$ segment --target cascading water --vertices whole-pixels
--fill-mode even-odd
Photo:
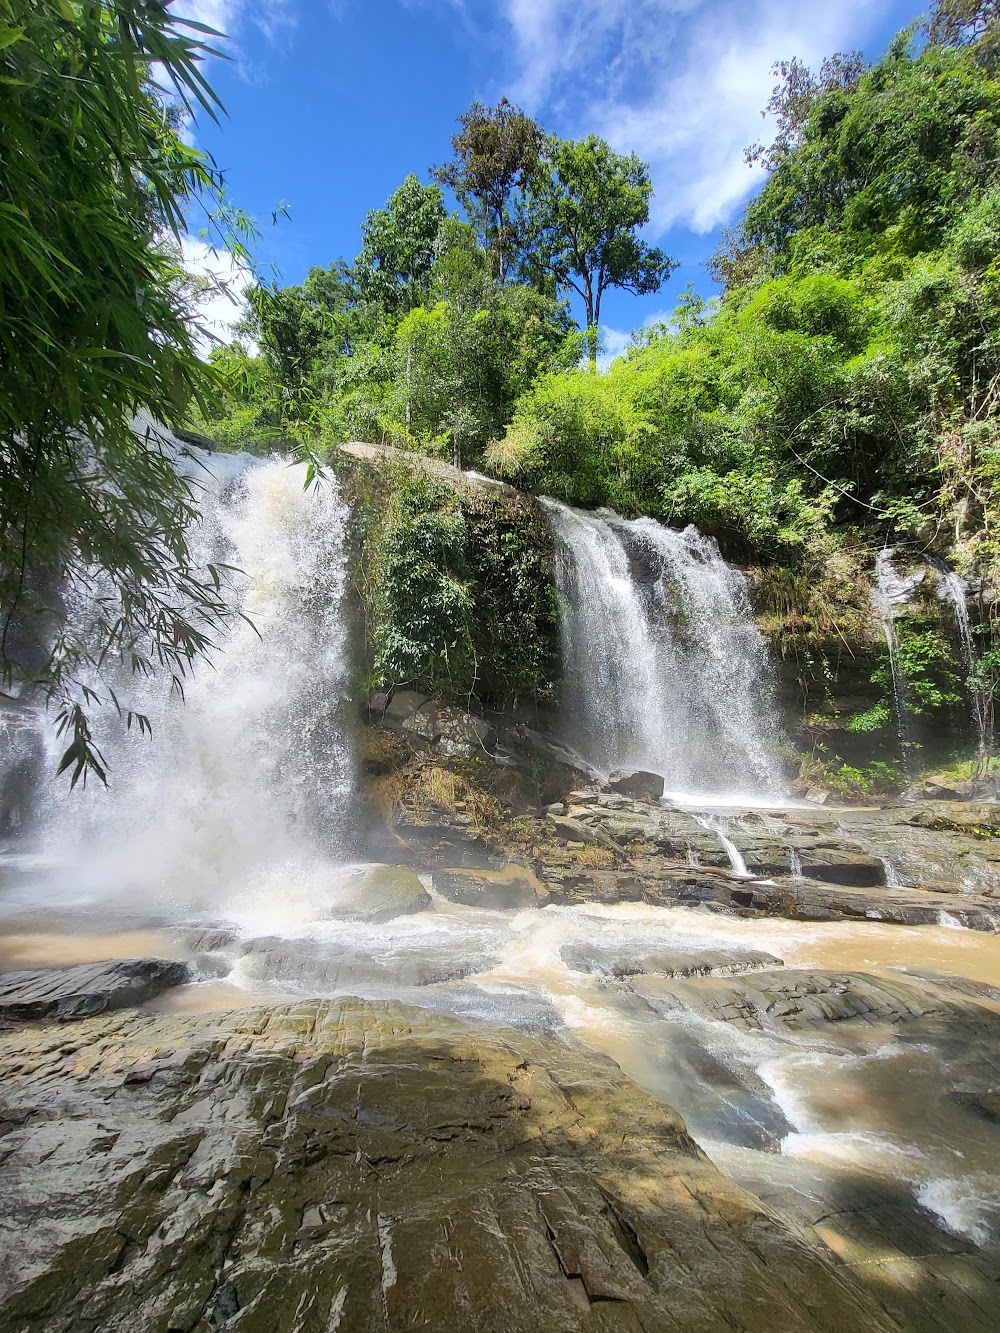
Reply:
[[[953,609],[959,634],[963,663],[970,677],[974,671],[978,659],[971,626],[965,585],[960,577],[940,560],[931,559],[930,563],[938,575],[937,593],[940,600],[948,602]],[[990,727],[990,711],[985,692],[980,689],[971,688],[972,714],[978,737],[979,755],[981,759],[988,753],[991,744]]]
[[[768,954],[806,972],[848,968],[899,978],[899,929],[863,923],[735,919],[681,908],[575,902],[509,911],[433,897],[424,910],[379,922],[338,918],[336,902],[346,859],[353,854],[348,826],[352,770],[342,709],[348,686],[347,635],[343,609],[345,508],[332,481],[305,493],[299,467],[211,457],[199,534],[206,559],[224,559],[245,571],[240,620],[209,664],[198,668],[181,706],[162,681],[123,680],[120,696],[153,719],[153,739],[132,736],[103,716],[99,741],[110,762],[110,792],[95,785],[70,797],[63,778],[43,794],[42,871],[20,893],[13,875],[0,883],[0,912],[22,947],[38,947],[40,917],[60,950],[72,930],[97,958],[124,926],[122,950],[135,944],[136,915],[158,926],[153,950],[214,932],[224,943],[190,945],[196,967],[229,966],[227,999],[213,999],[214,982],[197,981],[207,1007],[307,995],[385,996],[463,1017],[563,1030],[619,1061],[628,1076],[681,1111],[691,1132],[744,1184],[764,1179],[772,1197],[832,1212],[850,1189],[883,1190],[891,1171],[894,1211],[906,1220],[905,1188],[951,1232],[990,1245],[996,1233],[996,1136],[948,1098],[943,1051],[897,1040],[889,1020],[838,1036],[845,1024],[784,1028],[779,1012],[758,1031],[714,1020],[692,1003],[692,979],[704,973],[709,999],[724,977],[751,976]],[[660,767],[677,786],[773,791],[780,786],[769,750],[777,737],[764,646],[750,619],[745,586],[703,536],[551,506],[560,550],[569,666],[593,702],[583,737],[606,761]],[[919,944],[907,937],[904,962],[939,969],[995,977],[997,936],[976,935],[981,959],[955,931],[929,928]],[[706,816],[740,873],[746,873],[724,823]],[[879,1250],[890,1272],[896,1253],[887,1241]],[[933,1115],[922,1114],[928,1088],[937,1094]]]
[[[889,655],[898,732],[904,767],[908,757],[908,733],[905,697],[906,682],[901,663],[895,623],[902,610],[926,575],[921,569],[903,577],[896,569],[892,559],[894,553],[891,548],[885,548],[876,556],[876,583],[873,592],[873,599],[881,621]]]
[[[668,792],[772,800],[781,795],[783,785],[775,753],[779,735],[765,641],[753,622],[745,579],[721,558],[716,543],[691,527],[677,532],[646,518],[628,522],[610,511],[581,512],[551,499],[544,501],[557,541],[556,573],[562,608],[561,626],[566,679],[563,704],[567,740],[598,769],[637,768],[663,774]]]
[[[241,616],[208,662],[199,663],[180,703],[163,677],[123,677],[115,689],[124,705],[151,718],[152,738],[126,731],[109,708],[97,721],[98,742],[110,766],[108,790],[93,781],[69,799],[65,778],[50,777],[40,799],[40,843],[51,870],[48,883],[68,896],[152,908],[224,910],[227,916],[271,902],[321,898],[351,849],[347,806],[354,779],[343,711],[348,689],[348,647],[344,611],[346,508],[331,478],[305,491],[303,467],[239,456],[199,455],[202,521],[191,542],[204,561],[225,561],[240,570]]]

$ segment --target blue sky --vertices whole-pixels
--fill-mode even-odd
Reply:
[[[224,30],[230,60],[213,62],[209,74],[229,113],[219,127],[201,120],[192,133],[226,171],[234,200],[253,214],[262,230],[257,257],[277,269],[282,282],[300,282],[310,266],[357,255],[364,214],[382,204],[410,170],[425,178],[429,167],[448,158],[455,119],[475,98],[492,104],[504,95],[538,118],[547,130],[570,138],[598,132],[621,151],[635,151],[651,164],[655,194],[647,236],[682,263],[658,296],[638,299],[616,291],[605,297],[605,336],[609,353],[621,349],[630,330],[669,311],[688,280],[707,295],[713,287],[703,266],[722,225],[732,221],[761,178],[743,164],[742,147],[768,132],[760,114],[773,85],[772,62],[795,55],[816,66],[826,54],[858,47],[875,59],[893,34],[920,14],[920,0],[597,0],[175,0],[174,10]],[[282,201],[289,205],[290,217],[272,226],[271,212]]]

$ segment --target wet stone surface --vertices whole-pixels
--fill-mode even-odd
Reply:
[[[190,979],[191,971],[185,962],[154,959],[127,959],[60,967],[45,967],[0,973],[0,1022],[25,1021],[54,1018],[64,1022],[118,1009],[139,1005],[173,987],[180,986]]]
[[[135,1015],[107,1017],[1,1038],[3,1249],[19,1258],[0,1269],[4,1327],[12,1333],[82,1333],[220,1329],[241,1333],[302,1333],[430,1327],[455,1333],[611,1329],[861,1333],[901,1327],[858,1274],[723,1177],[694,1145],[675,1113],[631,1084],[610,1061],[541,1039],[482,1029],[471,1037],[456,1022],[391,1005],[319,1001],[197,1020]]]

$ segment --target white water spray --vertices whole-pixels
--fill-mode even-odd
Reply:
[[[115,689],[125,705],[150,717],[152,738],[126,732],[110,709],[97,719],[98,744],[110,763],[108,790],[93,782],[69,799],[64,778],[51,777],[42,796],[42,844],[56,870],[52,880],[70,899],[112,900],[136,909],[204,908],[229,914],[281,904],[288,908],[322,899],[350,849],[348,800],[354,781],[343,713],[348,687],[348,649],[343,610],[346,509],[331,477],[305,491],[303,467],[222,455],[204,456],[203,522],[192,536],[193,549],[205,560],[224,560],[241,570],[241,613],[208,662],[198,663],[181,704],[162,677],[122,676]]]
[[[937,593],[940,600],[948,602],[953,609],[959,634],[963,663],[969,676],[974,672],[978,657],[972,632],[965,584],[959,576],[940,560],[932,559],[931,563],[938,575]],[[971,688],[973,721],[977,731],[980,760],[986,756],[991,746],[990,712],[985,692],[980,689]]]
[[[716,543],[691,527],[677,532],[646,518],[629,522],[607,510],[589,514],[548,499],[544,503],[557,539],[556,572],[562,607],[562,633],[565,669],[564,724],[572,742],[598,769],[639,768],[662,774],[669,794],[738,794],[765,799],[780,796],[783,786],[775,752],[779,737],[766,644],[753,621],[745,578],[721,558]]]
[[[898,732],[902,757],[905,767],[908,751],[907,711],[905,701],[906,679],[902,668],[895,621],[925,576],[925,571],[919,570],[904,576],[897,571],[892,561],[893,549],[885,548],[876,556],[876,583],[873,592],[873,599],[881,621],[889,655]]]

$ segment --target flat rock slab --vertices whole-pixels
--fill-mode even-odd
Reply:
[[[619,978],[645,974],[672,976],[729,975],[753,970],[780,966],[782,960],[764,952],[751,950],[655,950],[631,952],[586,944],[569,944],[561,948],[561,960],[573,970]]]
[[[732,979],[666,980],[649,977],[632,980],[632,988],[660,1012],[685,1009],[748,1029],[815,1029],[827,1023],[855,1021],[898,1024],[921,1019],[976,1020],[998,1032],[1000,1016],[903,980],[880,978],[865,974],[787,969],[775,972],[758,972]]]
[[[54,1018],[66,1021],[142,1004],[168,989],[186,983],[191,977],[190,967],[184,962],[155,959],[132,959],[15,971],[0,974],[0,1020],[25,1021]]]
[[[183,1330],[199,1333],[374,1333],[432,1327],[436,1333],[776,1333],[886,1333],[901,1327],[881,1303],[878,1282],[834,1262],[828,1250],[722,1176],[690,1139],[678,1115],[627,1080],[612,1062],[557,1042],[498,1030],[465,1031],[460,1023],[422,1012],[346,999],[201,1017],[113,1015],[74,1025],[0,1032],[3,1139],[0,1166],[0,1250],[18,1257],[0,1269],[4,1333],[147,1333]]]

